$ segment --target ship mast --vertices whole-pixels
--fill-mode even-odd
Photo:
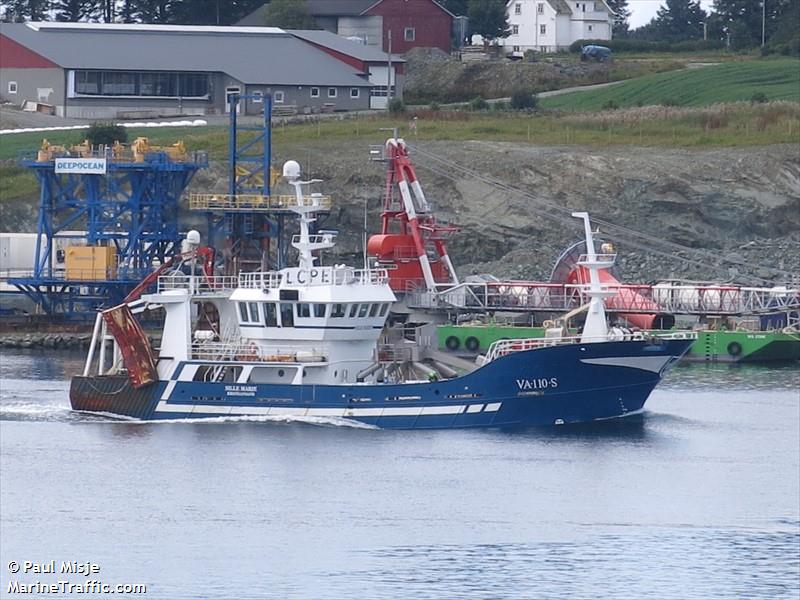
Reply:
[[[577,265],[587,268],[589,275],[589,288],[583,293],[590,298],[589,306],[581,338],[582,343],[605,341],[608,335],[608,328],[605,310],[604,299],[615,296],[617,292],[601,286],[599,273],[600,269],[607,269],[614,265],[616,254],[596,254],[589,215],[587,212],[575,212],[571,215],[584,221],[586,249],[587,253],[579,258]]]
[[[283,168],[283,177],[295,188],[295,204],[286,207],[300,216],[300,234],[292,237],[292,245],[299,253],[299,269],[304,270],[311,270],[319,258],[313,253],[334,246],[334,232],[328,231],[313,235],[310,234],[310,225],[316,221],[314,215],[324,208],[322,194],[312,193],[307,196],[303,194],[303,187],[323,181],[319,179],[313,179],[305,181],[300,180],[300,165],[295,161],[287,161]]]

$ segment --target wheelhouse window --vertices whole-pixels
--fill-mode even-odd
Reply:
[[[281,303],[280,307],[281,323],[281,327],[294,327],[293,304],[289,303]]]
[[[313,305],[314,309],[314,316],[318,318],[324,318],[326,314],[326,304],[315,304]]]
[[[346,304],[337,304],[332,304],[331,314],[331,318],[344,318],[346,314],[346,310],[347,306]]]
[[[390,305],[387,303],[383,303],[381,307],[380,316],[382,317],[386,316],[387,313]]]
[[[311,316],[310,309],[310,305],[307,303],[297,303],[297,318],[306,318]]]
[[[247,303],[243,302],[238,302],[239,309],[240,321],[244,323],[249,322],[249,316],[248,312]]]
[[[260,322],[260,317],[258,308],[258,304],[254,302],[250,302],[252,303],[248,303],[249,309],[250,318],[249,320],[256,323]]]
[[[358,310],[359,305],[357,304],[352,304],[350,310],[349,314],[349,318],[355,318]]]
[[[268,327],[277,327],[277,308],[275,303],[265,303],[263,306],[264,310],[264,314],[265,320],[264,324]]]
[[[372,304],[370,308],[369,317],[373,318],[377,316],[380,306],[380,304],[375,303],[377,304]]]
[[[370,304],[361,304],[359,308],[358,317],[359,318],[364,318],[367,316],[369,309]]]

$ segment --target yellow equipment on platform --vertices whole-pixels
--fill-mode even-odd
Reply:
[[[44,162],[52,160],[57,155],[63,156],[66,155],[67,151],[65,147],[61,145],[52,145],[47,139],[43,139],[42,145],[37,154],[37,162]]]
[[[116,246],[71,246],[66,249],[65,258],[66,280],[102,281],[115,278],[117,265]]]
[[[158,146],[150,145],[148,138],[144,137],[140,137],[135,139],[131,146],[135,162],[144,162],[146,154],[155,153],[165,153],[171,160],[178,161],[185,161],[189,158],[183,141],[179,141],[169,146]]]

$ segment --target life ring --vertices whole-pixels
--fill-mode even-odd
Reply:
[[[730,356],[736,357],[742,354],[742,345],[738,342],[734,341],[729,343],[727,347],[727,351]]]
[[[445,345],[447,349],[453,351],[457,350],[460,346],[460,339],[456,336],[450,336],[445,340]]]
[[[478,350],[480,346],[479,340],[475,336],[471,336],[465,339],[465,348],[471,352],[474,352]]]

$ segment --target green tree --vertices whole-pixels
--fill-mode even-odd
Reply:
[[[485,40],[484,44],[488,46],[489,41],[508,37],[511,32],[508,22],[505,8],[506,4],[504,0],[468,0],[468,16],[472,33],[481,35]]]
[[[3,17],[5,21],[16,22],[22,22],[27,20],[36,21],[45,21],[49,20],[49,11],[51,7],[51,0],[7,0],[1,3],[5,9]]]
[[[129,9],[132,22],[136,22],[148,24],[174,24],[176,21],[176,7],[181,0],[131,0]]]
[[[762,32],[762,10],[766,9],[763,14],[765,18],[765,31],[767,41],[777,31],[782,23],[796,13],[798,0],[714,0],[713,9],[718,14],[726,29],[731,35],[731,44],[737,48],[753,47],[761,44]],[[792,24],[796,31],[799,24],[796,19]]]
[[[627,37],[629,30],[628,20],[631,14],[628,5],[628,0],[606,0],[606,3],[614,13],[613,18],[612,33],[612,37]]]
[[[116,142],[126,143],[128,140],[127,129],[119,125],[113,123],[103,122],[94,122],[81,136],[77,143],[79,143],[86,139],[93,145],[112,145]]]
[[[467,9],[468,0],[438,0],[438,3],[448,10],[454,15],[458,16],[467,15],[468,7]]]
[[[265,17],[265,25],[289,29],[317,29],[319,28],[309,13],[304,0],[272,0],[267,9]]]
[[[176,23],[194,25],[232,25],[263,4],[263,0],[180,0],[174,6],[174,19]]]
[[[101,6],[99,0],[55,0],[52,5],[56,21],[67,22],[93,21],[98,19],[101,14]]]
[[[115,18],[118,22],[127,23],[131,23],[135,22],[135,0],[122,0]]]
[[[703,39],[703,24],[708,16],[700,6],[699,0],[666,0],[665,5],[658,9],[657,15],[650,23],[643,27],[636,37],[658,41],[681,42],[679,41]]]

